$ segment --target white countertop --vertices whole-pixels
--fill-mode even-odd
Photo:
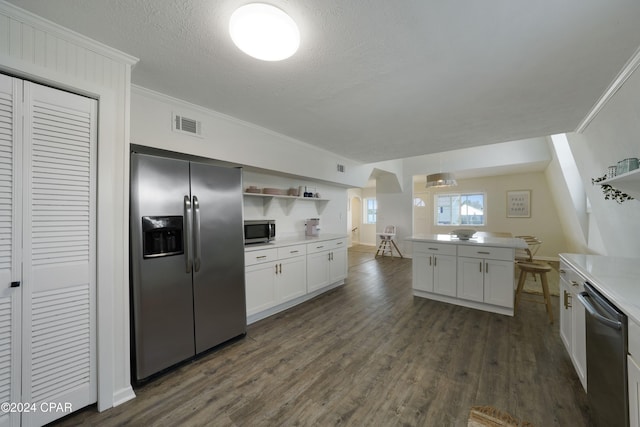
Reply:
[[[274,241],[266,243],[260,243],[245,245],[245,252],[251,252],[251,251],[289,246],[297,244],[302,244],[339,239],[348,237],[348,234],[333,233],[321,233],[320,235],[315,237],[302,235],[293,235],[278,237]]]
[[[461,240],[454,236],[447,234],[418,234],[407,238],[408,241],[432,243],[443,243],[461,245],[472,245],[470,246],[480,245],[497,247],[518,248],[524,249],[528,247],[525,241],[519,238],[496,237],[488,236],[482,236],[474,237],[468,240]]]
[[[581,254],[568,254],[564,253],[559,256],[572,267],[580,273],[601,293],[612,302],[633,321],[640,324],[640,258],[628,258]]]

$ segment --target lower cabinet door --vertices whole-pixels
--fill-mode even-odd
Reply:
[[[458,257],[457,294],[459,298],[475,301],[482,302],[484,301],[484,276],[484,261],[478,258]]]
[[[586,338],[586,328],[585,307],[577,300],[577,293],[583,291],[583,289],[575,289],[573,294],[575,303],[572,309],[572,320],[571,324],[572,328],[572,338],[571,353],[576,371],[585,391],[587,391],[587,373]]]
[[[628,387],[629,397],[629,425],[632,427],[636,427],[640,426],[640,368],[636,362],[631,356],[627,356],[628,366]]]
[[[277,295],[279,303],[288,301],[307,294],[306,273],[306,261],[305,257],[296,257],[278,261],[277,289]]]
[[[329,278],[330,284],[337,282],[346,278],[347,274],[347,248],[339,248],[331,251],[330,262],[330,280]]]
[[[456,256],[440,255],[434,256],[433,275],[433,292],[443,295],[455,297],[457,294],[456,270],[457,263]]]
[[[246,267],[245,272],[246,301],[247,309],[247,315],[249,316],[272,307],[276,304],[277,300],[276,287],[275,285],[277,264],[269,262],[270,263],[259,264]]]
[[[484,259],[484,302],[504,307],[513,308],[514,302],[514,266],[513,261],[490,260]]]
[[[572,306],[574,302],[572,296],[571,292],[565,281],[561,279],[560,282],[560,337],[569,355],[573,354],[571,348],[572,342],[572,319],[573,317],[572,312],[573,308]],[[581,304],[577,301],[578,304]]]
[[[308,292],[311,292],[326,286],[330,285],[329,268],[328,264],[329,262],[329,251],[314,253],[307,255],[307,288]]]
[[[432,258],[434,256],[422,253],[414,253],[412,263],[413,285],[414,289],[427,292],[432,292],[434,291]]]

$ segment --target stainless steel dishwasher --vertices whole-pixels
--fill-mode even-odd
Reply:
[[[594,424],[600,426],[629,426],[627,371],[627,316],[597,291],[589,282],[584,284],[585,291],[579,294],[578,298],[585,307],[586,325],[587,379],[587,394],[591,409]]]

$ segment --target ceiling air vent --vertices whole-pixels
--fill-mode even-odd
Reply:
[[[344,173],[345,171],[345,166],[341,164],[337,164],[337,171],[340,173]]]
[[[173,130],[179,132],[188,134],[196,136],[201,136],[201,122],[196,120],[175,114],[173,116]]]

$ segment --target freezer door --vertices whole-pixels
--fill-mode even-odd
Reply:
[[[189,251],[187,245],[187,222],[183,220],[185,213],[185,195],[190,201],[189,172],[189,162],[133,153],[131,157],[131,267],[132,283],[131,289],[132,301],[135,379],[138,381],[195,355],[193,309],[192,274],[187,272]],[[184,242],[175,242],[181,238]]]
[[[246,332],[246,310],[245,295],[242,185],[241,170],[236,168],[226,168],[191,162],[192,197],[194,206],[194,306],[196,352],[199,353]]]

